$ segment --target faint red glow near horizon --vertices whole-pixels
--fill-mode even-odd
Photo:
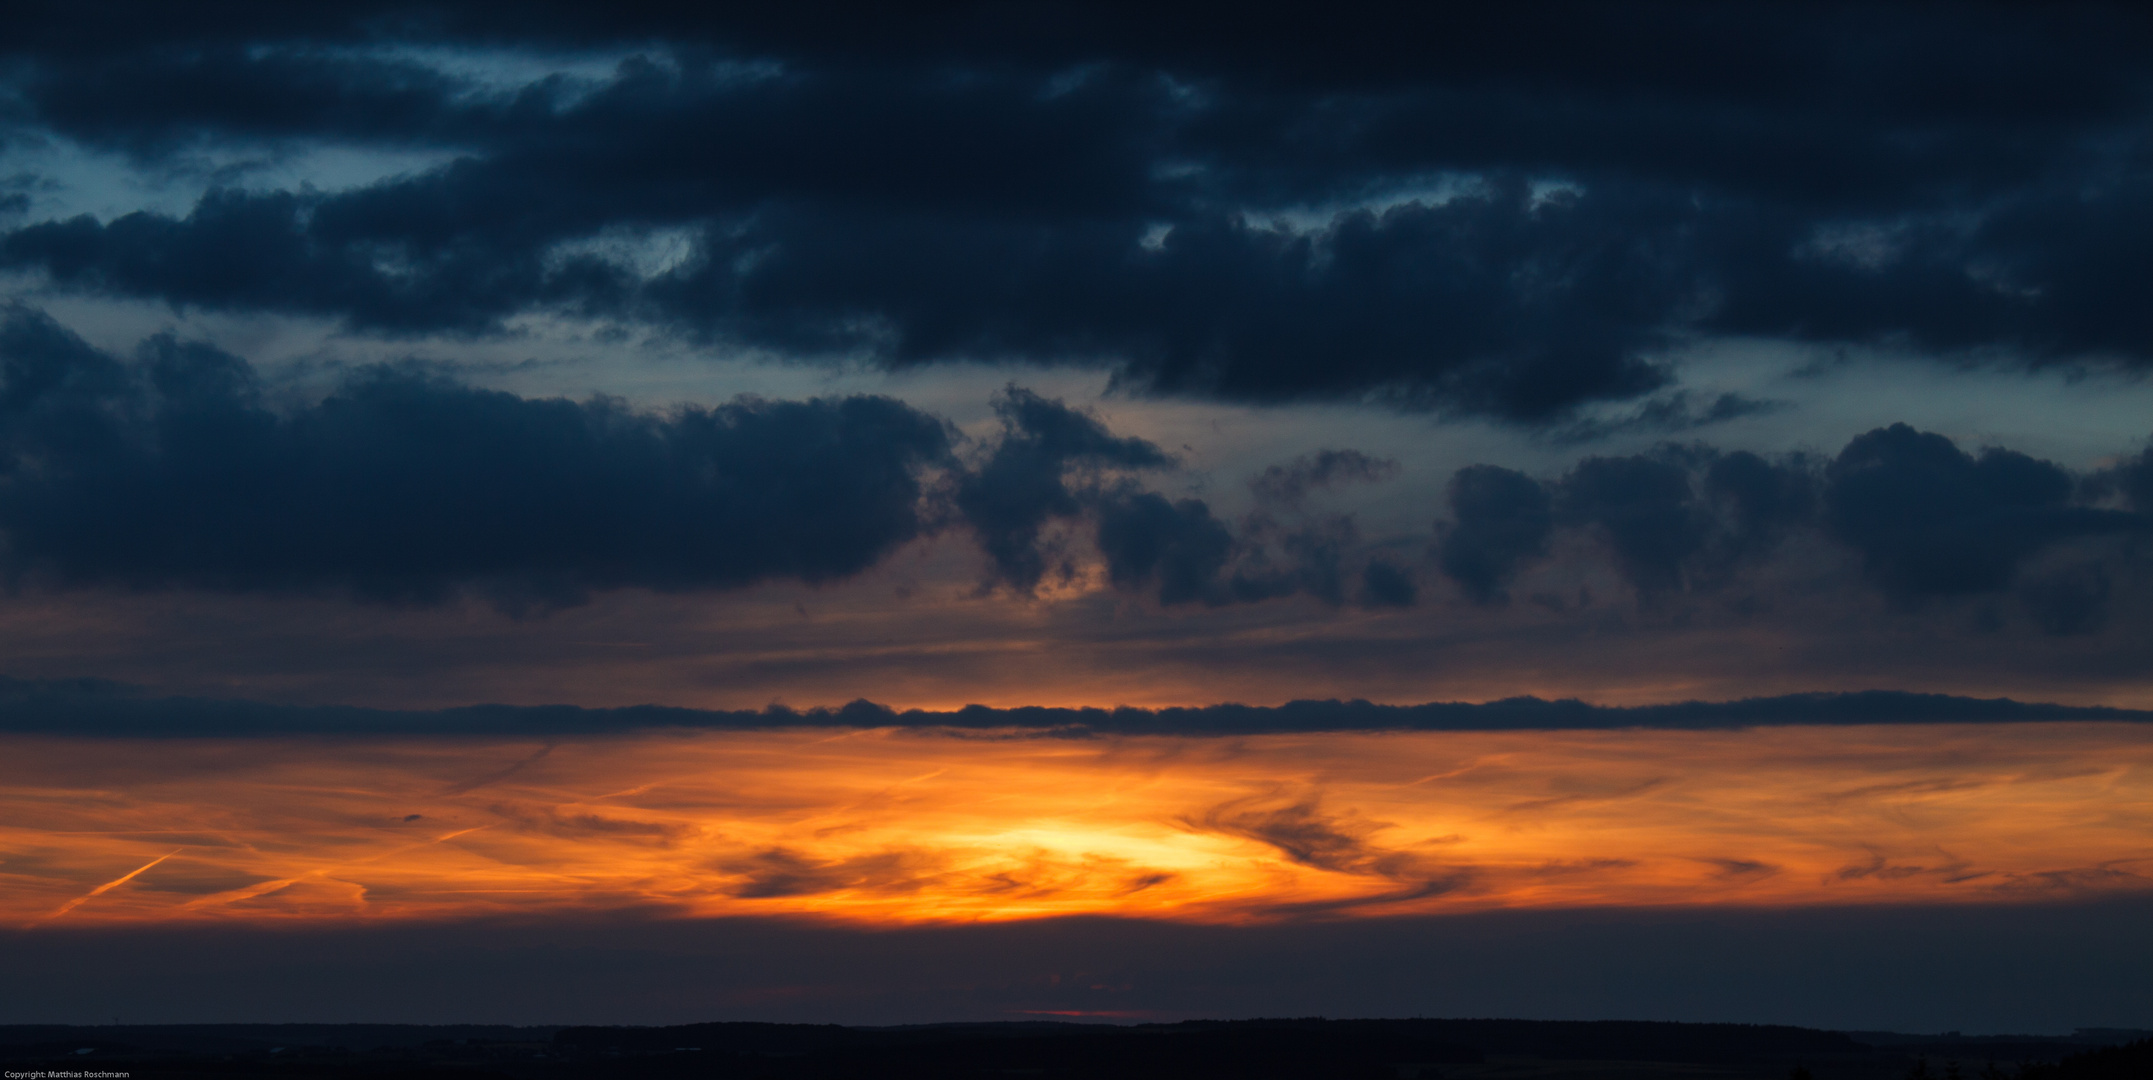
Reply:
[[[786,915],[881,924],[1106,915],[1217,923],[1551,907],[2033,902],[2153,889],[2153,731],[2143,725],[2090,723],[1657,731],[1291,734],[1248,737],[1051,737],[1029,732],[837,731],[655,732],[567,739],[373,738],[106,740],[9,737],[0,746],[0,919],[25,927],[211,922],[328,922],[613,911],[693,916]]]

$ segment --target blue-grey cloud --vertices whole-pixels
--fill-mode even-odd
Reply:
[[[1448,500],[1452,523],[1441,539],[1438,552],[1441,569],[1477,604],[1499,603],[1508,597],[1504,589],[1515,576],[1522,561],[1546,555],[1554,524],[1552,498],[1541,484],[1522,473],[1490,465],[1475,465],[1459,470],[1449,481]]]
[[[1284,525],[1258,514],[1237,531],[1197,499],[1169,499],[1134,478],[1175,464],[1152,442],[1113,434],[1096,416],[1012,385],[994,399],[1004,430],[962,461],[944,422],[888,398],[862,396],[789,402],[743,398],[726,405],[641,413],[613,399],[539,400],[469,386],[413,366],[359,368],[318,402],[278,406],[249,362],[205,344],[154,335],[127,359],[96,349],[40,311],[17,306],[0,319],[0,569],[15,586],[277,593],[335,592],[388,603],[433,604],[475,593],[510,614],[544,613],[609,589],[721,590],[779,578],[820,584],[854,575],[944,524],[963,523],[987,556],[989,580],[1028,595],[1052,572],[1068,578],[1091,552],[1065,550],[1042,531],[1055,522],[1096,551],[1111,586],[1170,605],[1248,602],[1305,593],[1337,606],[1348,601],[1348,575],[1363,569],[1362,597],[1375,606],[1411,603],[1410,570],[1370,569],[1348,516]],[[1382,470],[1366,454],[1333,450],[1332,469]]]
[[[2117,7],[1939,9],[1917,5],[1671,4],[1619,15],[1588,4],[1549,1],[1475,13],[1349,7],[1324,20],[1248,18],[1203,8],[1173,16],[1121,7],[946,9],[904,20],[852,3],[679,15],[643,8],[610,14],[383,3],[309,17],[237,4],[222,15],[182,19],[132,4],[125,19],[43,6],[15,27],[7,122],[23,138],[63,137],[156,164],[199,149],[335,145],[450,153],[450,164],[344,191],[218,188],[188,212],[24,221],[0,236],[0,261],[68,288],[213,310],[312,313],[377,333],[490,332],[532,310],[644,323],[806,355],[867,356],[890,366],[1010,358],[1103,366],[1131,389],[1248,401],[1347,400],[1489,414],[1591,436],[1613,426],[1686,429],[1758,409],[1743,397],[1653,399],[1625,419],[1565,427],[1581,404],[1640,397],[1669,384],[1665,348],[1707,334],[1768,335],[1823,342],[1885,342],[2030,366],[2091,360],[2143,369],[2153,345],[2130,285],[2150,268],[2153,174],[2144,155],[2153,18]],[[440,60],[564,47],[643,50],[611,74],[490,87]],[[686,237],[687,258],[653,271],[593,253],[588,242],[655,231]]]
[[[95,350],[42,314],[17,308],[0,321],[0,527],[8,540],[0,564],[14,583],[249,591],[340,591],[389,602],[433,603],[472,589],[512,613],[580,602],[592,590],[635,586],[663,590],[732,588],[775,577],[821,582],[856,574],[923,531],[921,470],[946,460],[950,440],[942,422],[888,398],[856,397],[788,403],[756,400],[649,415],[612,400],[531,400],[392,366],[361,369],[321,401],[293,410],[273,409],[248,363],[208,346],[153,336],[130,361]]]
[[[1448,521],[1438,523],[1437,564],[1465,598],[1479,605],[1499,604],[1516,576],[1548,557],[1552,538],[1566,528],[1596,541],[1619,574],[1643,597],[1723,590],[1776,558],[1784,541],[1801,531],[1859,559],[1867,585],[1904,606],[1927,600],[1995,596],[2013,591],[2038,628],[2057,635],[2093,632],[2104,624],[2115,580],[2105,559],[2142,566],[2143,552],[2135,546],[2084,555],[2065,567],[2035,565],[2074,543],[2106,537],[2140,537],[2153,530],[2153,516],[2101,504],[2117,499],[2133,506],[2144,465],[2136,459],[2089,476],[2076,476],[2061,466],[2000,447],[1969,454],[1947,437],[1898,424],[1856,436],[1829,462],[1801,452],[1772,460],[1748,451],[1724,452],[1705,444],[1664,444],[1647,454],[1586,458],[1549,483],[1489,464],[1466,467],[1451,478]]]
[[[1413,606],[1419,598],[1419,586],[1411,571],[1379,556],[1370,560],[1363,570],[1360,594],[1361,606],[1375,609],[1384,608],[1404,608]]]
[[[2073,503],[2074,480],[2062,467],[1998,447],[1971,456],[1947,438],[1899,424],[1855,438],[1826,469],[1825,512],[1832,534],[1862,552],[1868,572],[1884,587],[1903,598],[1991,591],[2005,585],[2028,556],[2070,538],[2146,529],[2145,516]]]
[[[1140,590],[1155,587],[1160,603],[1170,605],[1201,601],[1225,602],[1219,578],[1234,551],[1234,538],[1225,524],[1213,516],[1204,501],[1196,499],[1171,500],[1157,493],[1124,487],[1107,494],[1098,506],[1098,544],[1105,559],[1109,580],[1118,587]]]
[[[1115,436],[1091,414],[1011,385],[993,403],[1003,425],[976,465],[958,477],[951,498],[952,510],[974,533],[988,559],[990,581],[1029,596],[1050,574],[1064,581],[1076,578],[1082,553],[1066,546],[1069,537],[1044,534],[1050,522],[1087,530],[1110,587],[1152,597],[1163,606],[1252,602],[1306,594],[1334,606],[1347,603],[1349,562],[1365,559],[1351,516],[1310,517],[1300,506],[1310,489],[1387,478],[1398,465],[1357,451],[1331,449],[1268,468],[1250,483],[1262,508],[1235,526],[1217,516],[1203,499],[1174,499],[1144,486],[1133,474],[1173,468],[1176,460],[1147,440]],[[1410,606],[1416,596],[1409,570],[1363,562],[1361,600],[1369,606]]]
[[[1571,444],[1592,442],[1621,434],[1637,432],[1654,434],[1673,435],[1719,424],[1745,417],[1776,412],[1786,408],[1785,403],[1753,399],[1737,393],[1721,393],[1701,408],[1696,403],[1698,395],[1690,391],[1678,390],[1644,402],[1624,414],[1606,418],[1586,418],[1557,426],[1548,433],[1553,442]]]
[[[1314,514],[1310,490],[1389,477],[1396,465],[1354,450],[1330,449],[1267,469],[1251,481],[1257,507],[1233,522],[1204,501],[1147,487],[1177,466],[1158,445],[1116,434],[1094,415],[1013,385],[994,399],[1003,430],[962,454],[944,422],[885,397],[757,401],[647,413],[609,399],[543,401],[472,387],[409,365],[359,368],[319,401],[276,404],[249,362],[205,344],[157,334],[125,358],[94,348],[44,314],[18,305],[0,322],[0,567],[15,586],[346,594],[373,601],[426,605],[475,594],[511,614],[542,613],[611,589],[717,590],[778,578],[815,583],[850,577],[943,525],[961,524],[987,557],[988,581],[1026,595],[1096,559],[1109,587],[1174,608],[1307,597],[1331,607],[1409,608],[1422,600],[1414,547],[1473,605],[1499,607],[1518,578],[1551,558],[1560,534],[1590,541],[1561,548],[1569,559],[1601,557],[1645,600],[1726,590],[1774,562],[1785,539],[1800,533],[1857,557],[1868,586],[1902,603],[2011,593],[2036,628],[2058,635],[2097,633],[2137,579],[2138,546],[2070,552],[2083,541],[2144,536],[2153,520],[2134,509],[2147,471],[2142,456],[2088,477],[2004,448],[1972,453],[1901,424],[1856,437],[1830,462],[1670,443],[1640,455],[1588,457],[1548,482],[1487,464],[1457,471],[1435,536],[1365,541],[1352,514]]]
[[[1801,694],[1730,701],[1619,707],[1522,697],[1484,703],[1374,704],[1364,701],[1297,701],[1273,707],[1228,704],[1169,708],[994,708],[976,705],[950,711],[891,708],[863,700],[832,709],[710,710],[646,705],[614,708],[485,705],[429,710],[402,710],[157,696],[142,688],[97,680],[23,680],[0,677],[0,733],[147,737],[333,735],[557,736],[598,735],[657,729],[906,728],[1004,731],[1067,738],[1119,735],[1218,736],[1321,731],[1459,731],[1621,729],[1725,730],[1757,726],[2097,721],[2153,722],[2153,711],[2061,705],[1885,691]]]
[[[1330,489],[1356,483],[1376,482],[1396,476],[1400,470],[1399,463],[1392,459],[1378,458],[1356,450],[1328,448],[1300,456],[1288,463],[1270,466],[1250,482],[1251,489],[1260,502],[1297,506],[1313,491]]]
[[[1097,418],[1012,385],[993,402],[1004,430],[985,460],[959,483],[953,499],[956,508],[976,534],[997,579],[1029,594],[1047,573],[1050,553],[1042,548],[1040,532],[1051,520],[1076,518],[1096,496],[1101,470],[1159,469],[1173,462],[1160,448],[1142,439],[1114,437]],[[1075,573],[1065,560],[1063,576]],[[1072,484],[1072,471],[1086,474]]]
[[[1682,564],[1704,546],[1708,526],[1695,503],[1689,471],[1677,463],[1644,456],[1614,458],[1594,457],[1581,461],[1565,479],[1559,507],[1563,516],[1598,533],[1607,543],[1624,573],[1639,590],[1648,592],[1679,586]]]

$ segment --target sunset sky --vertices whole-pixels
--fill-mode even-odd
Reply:
[[[30,3],[0,38],[0,961],[0,1021],[839,1021],[1320,1015],[1683,1019],[1994,1031],[2153,1023],[2153,16],[2127,5],[812,3],[708,6],[372,2],[219,4]]]

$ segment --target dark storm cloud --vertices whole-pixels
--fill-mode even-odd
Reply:
[[[1408,608],[1424,599],[1416,564],[1403,554],[1431,537],[1364,539],[1353,515],[1314,512],[1311,490],[1390,477],[1397,466],[1354,450],[1329,449],[1269,468],[1250,481],[1257,505],[1237,521],[1221,517],[1206,500],[1153,489],[1144,474],[1170,475],[1176,461],[1152,442],[1116,435],[1094,415],[1011,385],[994,402],[1003,430],[960,457],[941,421],[886,398],[756,401],[642,414],[612,400],[533,400],[467,386],[410,366],[359,369],[319,402],[276,405],[248,362],[209,346],[159,334],[125,360],[92,347],[48,317],[18,306],[0,323],[0,567],[16,586],[342,593],[388,603],[431,604],[472,593],[510,614],[543,613],[609,589],[712,590],[781,578],[816,583],[850,577],[939,526],[962,523],[986,555],[989,582],[1026,595],[1096,564],[1110,588],[1172,608],[1307,598],[1331,607]],[[1467,602],[1498,609],[1521,576],[1606,564],[1652,609],[1684,596],[1751,597],[1792,540],[1850,555],[1863,574],[1808,586],[1854,601],[1871,588],[1911,609],[1928,599],[2011,598],[2033,628],[2056,635],[2099,633],[2142,589],[2147,515],[2108,504],[2136,505],[2147,468],[2144,455],[2088,477],[2001,447],[1969,454],[1944,437],[1897,425],[1856,437],[1831,462],[1668,443],[1644,455],[1588,457],[1551,482],[1485,464],[1457,471],[1428,557]]]
[[[1247,513],[1237,529],[1215,515],[1203,499],[1173,499],[1126,482],[1100,492],[1090,507],[1097,524],[1095,541],[1111,584],[1126,591],[1151,592],[1161,605],[1250,603],[1304,595],[1336,608],[1352,600],[1367,608],[1412,607],[1419,593],[1411,570],[1368,550],[1352,514],[1311,515],[1295,501],[1279,502],[1262,490],[1266,481],[1276,479],[1280,467],[1274,466],[1252,483],[1261,500],[1273,503]],[[1360,566],[1358,589],[1353,587],[1355,563]],[[1366,459],[1356,451],[1332,452]]]
[[[1833,534],[1862,553],[1867,572],[1887,590],[1904,598],[1989,591],[2004,586],[2028,556],[2070,538],[2146,529],[2145,516],[2073,504],[2074,478],[2059,466],[2008,450],[1989,447],[1974,457],[1944,438],[1899,424],[1855,438],[1826,469],[1825,514]]]
[[[1047,535],[1049,525],[1064,524],[1070,534],[1087,524],[1110,586],[1125,592],[1150,595],[1163,605],[1246,603],[1306,593],[1334,606],[1347,602],[1348,562],[1362,555],[1351,515],[1311,516],[1300,505],[1309,489],[1394,476],[1398,465],[1352,450],[1325,450],[1267,470],[1250,483],[1259,501],[1278,509],[1254,511],[1235,529],[1199,498],[1174,499],[1143,486],[1128,473],[1173,468],[1176,461],[1147,440],[1114,436],[1096,416],[1012,385],[993,402],[1003,428],[973,468],[956,478],[951,507],[975,535],[989,561],[989,580],[1030,596],[1045,579],[1072,580],[1080,553],[1068,547],[1069,534]],[[1415,595],[1409,571],[1366,562],[1360,599],[1369,606],[1410,606]]]
[[[1143,242],[1152,223],[1137,205],[1113,217],[1049,207],[996,208],[962,200],[962,186],[882,196],[913,205],[894,213],[869,193],[838,192],[815,202],[813,184],[732,195],[708,191],[710,162],[655,163],[631,181],[572,173],[589,163],[466,158],[437,172],[338,195],[212,191],[183,219],[142,211],[104,223],[85,217],[27,225],[0,238],[0,262],[43,270],[62,286],[210,308],[326,315],[384,332],[483,331],[538,305],[595,315],[651,318],[715,336],[802,354],[870,354],[895,367],[960,359],[1107,360],[1134,387],[1262,402],[1375,395],[1406,407],[1450,406],[1537,419],[1590,399],[1625,397],[1661,386],[1668,377],[1638,355],[1695,285],[1666,271],[1656,247],[1667,229],[1640,222],[1671,211],[1618,195],[1538,197],[1516,176],[1441,203],[1340,215],[1319,235],[1255,224],[1237,215],[1189,210],[1152,246]],[[697,237],[689,260],[646,281],[616,263],[558,247],[613,228],[692,227]],[[660,148],[623,148],[619,157],[646,158]],[[867,162],[826,164],[853,177]]]
[[[670,5],[358,3],[302,12],[281,4],[237,3],[180,13],[154,3],[29,4],[13,23],[8,49],[40,64],[25,95],[73,136],[97,140],[159,123],[183,129],[264,127],[259,116],[312,115],[308,130],[351,137],[375,130],[332,95],[282,95],[280,80],[214,72],[230,89],[214,110],[177,105],[203,76],[185,59],[237,44],[257,46],[223,59],[272,69],[290,61],[273,49],[413,43],[550,50],[673,42],[694,54],[767,58],[797,70],[1069,72],[1107,66],[1166,71],[1228,99],[1206,137],[1217,146],[1249,141],[1247,127],[1265,121],[1292,134],[1265,147],[1271,158],[1321,172],[1338,167],[1413,166],[1434,152],[1479,165],[1512,160],[1705,175],[1720,183],[1854,198],[1977,182],[1982,189],[2022,181],[2085,130],[2131,120],[2141,106],[2147,24],[2133,12],[2108,5],[2053,5],[2039,16],[1997,4],[1942,15],[1921,5],[1757,3],[1733,17],[1708,5],[1673,3],[1618,10],[1575,0],[1465,10],[1344,2],[1321,20],[1215,5],[949,5],[900,12],[861,3],[799,3],[779,9],[684,9]],[[133,78],[133,94],[85,94],[70,86],[99,72]],[[133,73],[92,67],[118,54],[139,60]],[[337,69],[320,67],[292,75],[325,82]],[[1932,136],[1919,144],[1889,137],[1912,128]]]
[[[949,439],[941,422],[886,398],[858,397],[787,403],[742,399],[727,405],[644,415],[613,401],[529,400],[399,368],[361,369],[322,401],[294,410],[272,410],[250,365],[212,347],[155,336],[130,363],[95,350],[40,313],[16,308],[0,324],[0,513],[8,577],[56,584],[255,591],[338,589],[389,602],[436,602],[471,588],[511,613],[581,602],[590,590],[637,586],[665,590],[737,587],[776,576],[818,582],[855,574],[921,533],[922,469],[947,457]]]
[[[38,7],[16,27],[8,122],[25,139],[51,134],[155,160],[197,145],[425,147],[460,155],[451,165],[345,192],[213,190],[189,213],[31,221],[0,237],[0,259],[66,287],[224,310],[304,312],[380,332],[485,331],[533,309],[642,321],[799,354],[864,354],[888,365],[1017,358],[1103,365],[1130,388],[1250,401],[1364,400],[1550,422],[1580,439],[1614,428],[1683,431],[1762,407],[1741,397],[1659,398],[1599,427],[1559,424],[1580,403],[1637,397],[1668,384],[1661,348],[1714,332],[1908,344],[1933,352],[2146,365],[2153,346],[2131,285],[2153,269],[2153,163],[2141,149],[2153,124],[2153,19],[2124,7],[1665,4],[1640,8],[1548,2],[1477,10],[1349,6],[1316,20],[1260,11],[1021,5],[895,13],[848,5],[788,5],[783,12],[378,5],[312,15],[240,5],[183,20],[159,9]],[[644,50],[610,77],[489,87],[440,60],[566,48]],[[639,269],[588,247],[663,229],[690,238],[685,262]]]
[[[206,137],[322,138],[407,145],[469,133],[457,100],[471,89],[433,69],[411,61],[335,56],[296,50],[257,51],[235,40],[195,49],[158,49],[78,56],[71,62],[35,65],[14,89],[43,122],[57,130],[148,158],[192,148]]]
[[[1447,495],[1453,524],[1443,535],[1438,549],[1439,565],[1476,604],[1500,603],[1508,598],[1504,591],[1523,561],[1545,555],[1553,528],[1552,498],[1542,485],[1522,473],[1490,465],[1473,465],[1456,472],[1450,482]]]
[[[2143,537],[2153,526],[2148,515],[2097,505],[2141,483],[2137,459],[2085,478],[2013,450],[1991,447],[1972,455],[1945,437],[1900,424],[1859,435],[1828,463],[1798,452],[1772,461],[1749,451],[1723,452],[1704,444],[1664,444],[1648,454],[1587,458],[1551,484],[1488,464],[1459,469],[1450,482],[1450,520],[1438,523],[1437,564],[1465,598],[1479,605],[1500,604],[1517,575],[1549,556],[1551,539],[1568,529],[1593,540],[1642,599],[1682,592],[1702,594],[1724,589],[1779,557],[1782,543],[1801,533],[1850,554],[1860,562],[1866,584],[1905,606],[1931,598],[1991,597],[2015,589],[2020,604],[2041,630],[2056,635],[2092,632],[2102,627],[2115,582],[2112,565],[2142,565],[2144,553],[2132,544],[2085,554],[2066,565],[2035,565],[2083,540]]]
[[[1002,436],[980,466],[961,480],[954,495],[954,505],[975,532],[997,579],[1029,594],[1046,574],[1051,553],[1041,547],[1041,529],[1052,520],[1074,518],[1097,499],[1098,473],[1104,469],[1154,469],[1169,466],[1173,461],[1155,445],[1140,439],[1114,437],[1097,418],[1012,385],[995,400],[994,407],[1003,424]],[[1073,489],[1069,480],[1072,470],[1085,474]],[[1074,572],[1064,565],[1063,576]]]
[[[1755,726],[2116,721],[2153,724],[2153,712],[1880,691],[1622,707],[1524,697],[1479,704],[1378,705],[1363,701],[1297,701],[1274,707],[1219,705],[1196,708],[993,708],[975,705],[953,711],[897,710],[863,700],[833,709],[710,710],[653,706],[613,708],[484,705],[432,710],[402,710],[153,696],[142,688],[95,680],[22,680],[0,677],[0,733],[146,737],[241,737],[294,735],[519,736],[548,739],[666,729],[745,730],[797,727],[847,729],[894,727],[1062,738],[1131,735],[1216,736],[1325,731],[1463,731],[1621,729],[1723,730]],[[1294,801],[1230,806],[1213,825],[1250,831],[1260,825],[1282,837],[1299,828],[1311,845],[1355,829]],[[743,875],[808,872],[772,854],[726,870]],[[519,762],[456,789],[491,783],[545,755],[551,743]]]
[[[1196,601],[1226,602],[1219,592],[1219,576],[1234,551],[1234,539],[1227,526],[1212,515],[1202,499],[1170,500],[1161,494],[1124,487],[1107,495],[1098,506],[1098,546],[1106,561],[1109,580],[1119,588],[1140,590],[1155,586],[1159,602],[1168,606]]]
[[[1810,520],[1815,511],[1817,482],[1815,471],[1806,455],[1795,455],[1782,463],[1774,463],[1746,450],[1715,457],[1704,472],[1703,485],[1707,494],[1727,511],[1732,534],[1744,545],[1756,544],[1794,525]]]
[[[1626,577],[1641,593],[1673,588],[1680,584],[1682,564],[1703,547],[1709,526],[1695,505],[1689,471],[1676,463],[1640,456],[1616,458],[1591,457],[1581,462],[1564,480],[1559,510],[1566,518],[1593,531],[1605,540]]]
[[[1403,608],[1413,606],[1419,597],[1419,586],[1411,571],[1381,557],[1372,558],[1363,571],[1360,601],[1365,608]]]
[[[128,361],[97,350],[44,314],[18,306],[0,320],[0,566],[16,585],[262,592],[345,591],[373,601],[430,604],[472,591],[515,616],[584,602],[592,591],[636,587],[673,591],[733,588],[776,577],[818,583],[854,575],[944,520],[962,520],[982,545],[992,580],[1030,594],[1050,572],[1076,573],[1062,540],[1089,532],[1111,586],[1167,604],[1247,602],[1304,593],[1341,605],[1359,545],[1349,516],[1283,526],[1254,516],[1239,537],[1199,499],[1170,499],[1127,476],[1174,465],[1153,443],[1114,435],[1094,416],[1012,385],[994,401],[1004,429],[969,466],[956,460],[943,423],[886,397],[761,401],[640,414],[613,400],[532,400],[457,383],[412,367],[358,370],[320,402],[278,410],[248,362],[207,345],[154,336]],[[1373,606],[1411,603],[1409,571],[1368,569],[1362,596]],[[1355,451],[1330,451],[1304,483],[1337,482],[1348,472],[1383,473],[1382,464]],[[1042,536],[1053,522],[1069,526],[1067,538]]]

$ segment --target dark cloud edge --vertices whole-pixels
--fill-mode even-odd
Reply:
[[[1551,701],[1527,696],[1482,703],[1444,702],[1386,706],[1362,700],[1303,700],[1275,706],[1228,704],[1153,709],[966,706],[955,711],[898,710],[861,699],[836,708],[797,709],[775,704],[761,710],[710,710],[652,705],[604,708],[486,704],[431,710],[289,705],[242,700],[152,696],[141,687],[98,680],[0,680],[0,735],[157,738],[336,735],[563,737],[662,731],[894,728],[955,733],[1011,732],[1020,736],[1080,738],[1129,735],[1224,736],[1358,731],[1725,730],[1755,727],[2095,721],[2153,723],[2153,711],[1877,690],[1631,706],[1596,705],[1572,698]]]

